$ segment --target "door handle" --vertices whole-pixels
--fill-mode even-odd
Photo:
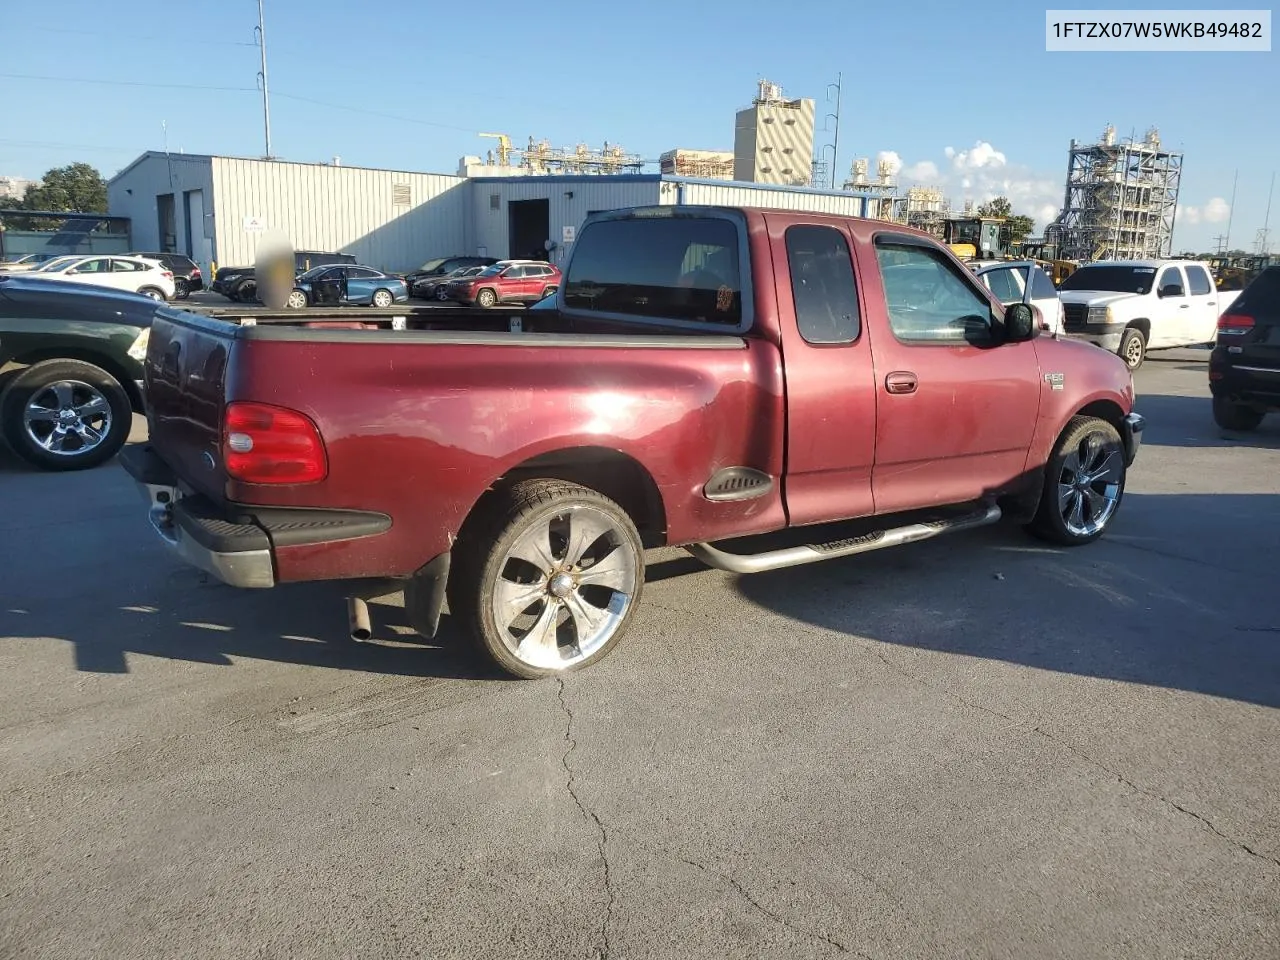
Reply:
[[[900,371],[889,373],[886,377],[885,384],[887,393],[897,395],[910,394],[916,391],[918,384],[917,376],[913,372]]]
[[[1180,304],[1180,309],[1189,309],[1190,304],[1182,304],[1181,306]]]

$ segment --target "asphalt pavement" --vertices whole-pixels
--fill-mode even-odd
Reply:
[[[0,461],[0,956],[6,960],[236,958],[805,958],[1280,958],[1280,616],[1274,551],[1280,526],[1280,416],[1250,435],[1223,436],[1210,419],[1203,351],[1154,355],[1135,378],[1149,429],[1117,520],[1105,540],[1077,550],[1054,550],[1004,526],[825,564],[745,578],[700,569],[676,550],[653,553],[640,619],[615,653],[585,673],[531,683],[498,678],[468,655],[451,632],[431,644],[414,640],[395,606],[374,605],[378,644],[351,644],[341,598],[323,583],[256,593],[226,589],[174,561],[151,536],[140,501],[119,466],[56,476]]]

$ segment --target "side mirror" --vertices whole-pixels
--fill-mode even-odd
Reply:
[[[1158,297],[1162,298],[1169,297],[1179,297],[1183,296],[1183,289],[1181,285],[1176,283],[1169,283],[1159,288]]]
[[[1039,334],[1039,327],[1032,306],[1019,302],[1010,305],[1006,308],[1004,318],[1005,335],[1004,339],[1006,343],[1013,343],[1029,341]]]

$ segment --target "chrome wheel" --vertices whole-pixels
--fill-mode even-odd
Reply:
[[[292,309],[304,309],[307,305],[307,298],[305,293],[299,290],[294,290],[289,295],[286,301],[286,305]]]
[[[1057,488],[1058,507],[1065,529],[1074,537],[1092,537],[1106,527],[1115,511],[1122,493],[1125,467],[1123,449],[1113,438],[1100,432],[1089,432],[1084,435],[1078,444],[1065,452]]]
[[[64,380],[47,384],[34,392],[25,406],[23,422],[26,435],[41,449],[55,455],[68,457],[85,455],[99,447],[110,432],[113,421],[112,409],[106,397],[96,388],[81,381]]]
[[[515,537],[497,567],[498,575],[490,596],[490,614],[507,652],[522,664],[540,670],[570,668],[603,648],[621,627],[640,589],[642,558],[608,513],[586,504],[575,504],[550,516],[543,514]]]

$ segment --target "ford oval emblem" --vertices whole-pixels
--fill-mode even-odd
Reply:
[[[216,468],[216,462],[212,453],[208,451],[204,451],[202,458],[202,462],[206,469],[213,470]]]

